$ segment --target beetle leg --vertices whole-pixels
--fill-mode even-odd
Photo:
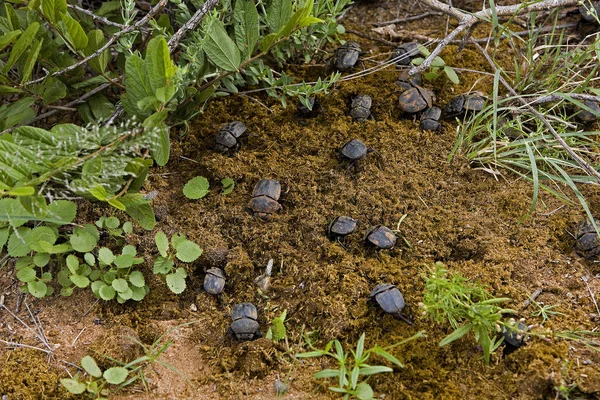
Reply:
[[[344,250],[348,251],[347,247],[346,247],[340,239],[341,238],[337,237],[336,240],[339,245],[343,248],[344,248]]]

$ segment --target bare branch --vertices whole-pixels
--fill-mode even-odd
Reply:
[[[99,16],[88,10],[75,5],[69,4],[67,4],[67,7],[71,8],[79,12],[89,16],[93,19],[102,22],[103,24],[117,27],[121,29],[124,29],[128,26],[121,24],[108,20],[106,17]]]
[[[26,82],[25,86],[39,83],[50,77],[62,75],[75,69],[85,64],[101,55],[104,51],[114,44],[119,38],[125,34],[139,29],[146,24],[167,4],[168,0],[160,0],[158,4],[147,14],[133,25],[129,26],[113,35],[107,42],[107,43],[95,52],[76,63],[53,73],[32,81]]]
[[[195,29],[199,24],[207,13],[218,4],[219,0],[209,0],[204,3],[188,21],[172,36],[168,43],[169,49],[171,53],[178,45],[180,41],[185,35],[189,31]]]
[[[441,15],[441,13],[433,12],[426,12],[424,13],[419,15],[411,16],[404,18],[395,19],[390,21],[377,22],[373,23],[372,24],[372,25],[377,26],[385,26],[391,24],[401,23],[413,21],[418,20],[429,17],[430,16],[437,16]]]

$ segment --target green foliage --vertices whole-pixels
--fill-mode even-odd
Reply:
[[[429,270],[429,274],[426,278],[425,289],[422,305],[428,317],[439,323],[448,322],[454,331],[443,339],[439,345],[444,346],[449,344],[472,332],[483,351],[484,363],[489,364],[491,355],[502,342],[502,338],[496,338],[497,329],[503,324],[502,319],[504,313],[514,313],[514,310],[501,308],[496,304],[508,301],[508,298],[494,298],[480,285],[471,283],[456,273],[448,279],[447,272],[442,263],[438,262],[435,266],[435,270]]]
[[[542,325],[552,317],[555,316],[565,315],[564,313],[554,310],[558,305],[548,305],[538,302],[534,300],[530,296],[531,303],[535,305],[537,309],[531,313],[532,316],[537,317],[542,317]]]
[[[207,179],[203,176],[199,176],[191,179],[190,181],[186,183],[183,189],[183,192],[186,197],[190,199],[199,199],[205,197],[208,193],[209,187],[209,183]]]
[[[155,242],[160,255],[154,261],[153,272],[156,274],[165,275],[167,285],[172,292],[179,294],[185,290],[186,286],[185,278],[187,277],[187,273],[184,267],[176,267],[177,260],[186,263],[190,263],[199,258],[202,253],[202,249],[195,243],[186,239],[185,235],[175,234],[171,237],[170,244],[168,238],[164,232],[158,231],[155,236]]]
[[[441,57],[438,56],[433,59],[428,71],[423,74],[423,76],[426,80],[433,81],[439,78],[442,72],[443,72],[450,81],[455,84],[459,84],[460,80],[458,76],[452,67],[448,66],[445,62]],[[427,48],[421,45],[418,45],[419,50],[424,57],[427,57],[431,54]],[[411,60],[412,64],[416,66],[420,65],[426,58],[418,57]]]
[[[323,350],[314,349],[307,337],[307,342],[309,346],[314,351],[296,354],[296,358],[307,358],[327,356],[334,359],[337,363],[337,369],[325,369],[315,374],[315,378],[319,379],[326,378],[337,378],[338,387],[329,387],[330,390],[344,395],[344,399],[355,398],[362,400],[368,400],[373,399],[374,394],[370,385],[365,381],[360,381],[362,377],[388,372],[393,372],[392,368],[386,366],[376,365],[375,366],[366,364],[372,354],[381,357],[400,368],[404,368],[404,365],[394,356],[389,351],[399,346],[411,341],[425,336],[422,331],[404,340],[389,346],[381,347],[377,345],[367,350],[364,349],[365,333],[362,334],[357,344],[356,350],[351,350],[351,355],[343,350],[341,343],[337,340],[330,341]],[[335,347],[335,352],[331,351],[332,347]]]
[[[276,342],[285,339],[287,335],[287,331],[285,327],[285,320],[287,316],[287,311],[284,310],[279,317],[276,317],[272,320],[271,325],[265,336],[268,339],[270,339]]]
[[[233,179],[229,178],[224,178],[221,180],[222,190],[222,194],[225,195],[232,193],[235,187],[235,182]]]

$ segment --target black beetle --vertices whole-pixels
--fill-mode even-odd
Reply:
[[[353,68],[356,64],[362,52],[360,47],[358,43],[354,42],[347,42],[341,46],[336,49],[331,62],[331,66],[335,69],[341,72],[347,71]]]
[[[415,42],[408,42],[410,43],[405,43],[393,50],[392,54],[391,59],[395,60],[396,66],[401,67],[406,66],[410,64],[412,59],[416,56],[420,54],[417,43]]]
[[[371,117],[372,115],[370,110],[372,104],[372,100],[370,96],[361,94],[354,97],[351,102],[350,111],[350,115],[354,120],[363,121]]]
[[[422,74],[419,72],[413,75],[412,76],[408,74],[409,69],[401,69],[399,75],[398,79],[395,83],[404,90],[408,90],[414,87],[422,85]]]
[[[262,336],[259,329],[259,325],[257,321],[258,315],[256,307],[253,304],[246,302],[233,306],[231,317],[233,321],[228,331],[238,340],[253,340]]]
[[[600,254],[600,238],[593,225],[589,220],[584,220],[579,226],[576,233],[576,248],[585,258],[590,259],[597,258]],[[596,220],[597,227],[600,223]]]
[[[597,19],[600,15],[600,1],[585,1],[584,4],[580,4],[578,8],[585,21],[592,22],[597,22]]]
[[[471,93],[463,94],[459,95],[455,97],[445,106],[444,111],[448,116],[448,117],[452,117],[467,113],[468,112],[477,112],[482,110],[485,104],[486,100],[485,95],[481,92],[476,91]]]
[[[365,238],[366,243],[373,246],[378,250],[386,250],[393,249],[395,246],[397,238],[395,234],[388,228],[382,225],[377,225],[372,229],[368,232]]]
[[[422,113],[421,118],[420,125],[421,129],[428,131],[438,131],[441,129],[441,125],[439,121],[441,117],[442,111],[439,107],[433,107],[429,108]]]
[[[225,285],[225,277],[223,271],[219,268],[214,267],[207,270],[204,281],[204,288],[207,293],[211,294],[216,295],[220,294],[223,290]]]
[[[507,322],[508,326],[504,325],[502,327],[502,335],[507,346],[511,346],[514,350],[520,347],[526,342],[527,336],[528,326],[521,321],[517,321],[512,318]]]
[[[266,220],[270,219],[271,215],[279,211],[282,207],[278,202],[281,192],[281,186],[279,181],[271,179],[261,179],[255,186],[252,193],[252,198],[247,206],[252,210],[254,214],[262,219]]]
[[[344,160],[349,161],[351,166],[361,159],[365,158],[368,153],[373,152],[373,150],[368,148],[361,140],[357,139],[352,139],[344,144],[340,149],[340,157]]]
[[[320,112],[321,108],[320,104],[315,97],[309,97],[308,102],[312,108],[310,109],[305,105],[301,102],[298,102],[297,107],[297,116],[304,118],[314,118],[318,116]]]
[[[593,122],[598,120],[598,115],[600,115],[600,105],[594,101],[584,100],[583,104],[595,112],[591,112],[585,109],[581,108],[575,115],[580,121],[584,123]]]
[[[434,93],[430,90],[417,85],[403,92],[399,97],[399,105],[401,110],[406,113],[414,114],[422,111],[429,107],[432,107],[433,102],[435,99]]]
[[[402,312],[406,305],[403,297],[400,291],[395,285],[382,283],[377,285],[369,295],[369,301],[376,302],[383,310],[383,311],[408,323],[411,324],[413,323],[403,315]]]
[[[334,240],[338,240],[347,236],[351,234],[355,231],[358,221],[348,216],[338,216],[331,222],[328,228],[328,234],[330,239]]]
[[[215,149],[222,153],[237,151],[241,145],[241,140],[246,134],[247,129],[244,123],[237,121],[233,121],[223,126],[217,133],[215,139]]]

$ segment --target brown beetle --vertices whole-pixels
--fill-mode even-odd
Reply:
[[[378,250],[389,250],[394,248],[397,240],[396,235],[388,228],[382,225],[377,225],[367,233],[365,240],[367,243],[373,246]]]
[[[417,85],[403,92],[399,97],[399,105],[401,110],[407,113],[414,114],[422,111],[429,107],[432,107],[433,102],[435,99],[434,93],[430,90]]]
[[[278,202],[281,192],[281,186],[279,181],[270,179],[261,179],[255,186],[252,194],[252,198],[247,206],[253,211],[254,215],[259,217],[264,220],[270,220],[271,215],[281,210],[282,206]]]

